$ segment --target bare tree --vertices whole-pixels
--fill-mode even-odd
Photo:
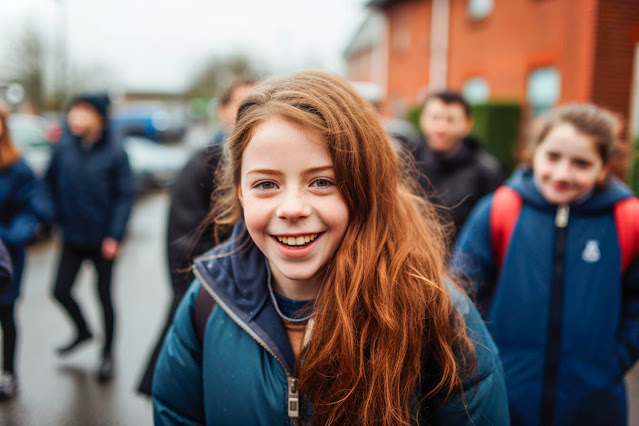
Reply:
[[[23,87],[25,92],[25,98],[31,105],[35,112],[39,112],[44,107],[46,98],[44,81],[45,65],[45,54],[46,50],[39,32],[33,24],[23,25],[20,33],[12,37],[8,36],[7,40],[8,50],[3,61],[3,78],[11,81],[20,83]]]

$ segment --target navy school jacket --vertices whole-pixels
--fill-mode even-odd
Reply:
[[[52,206],[43,184],[35,175],[24,159],[20,159],[17,163],[0,172],[0,238],[6,246],[10,257],[13,271],[13,277],[8,287],[0,295],[0,305],[12,304],[19,296],[22,273],[25,261],[25,248],[42,222],[50,221],[52,216]]]
[[[126,153],[121,144],[111,136],[109,130],[105,131],[99,141],[88,149],[83,148],[79,139],[66,130],[60,141],[55,145],[50,165],[45,176],[55,203],[55,220],[61,226],[63,240],[79,246],[94,248],[100,247],[104,239],[108,237],[121,241],[124,236],[128,220],[135,198],[135,179],[131,171]]]
[[[188,424],[226,425],[237,424],[281,425],[295,423],[288,416],[289,380],[292,376],[294,357],[285,329],[268,296],[267,281],[270,277],[265,257],[254,244],[250,243],[241,249],[232,242],[209,251],[195,262],[196,279],[187,292],[175,316],[158,361],[153,382],[154,421],[157,425]],[[466,390],[466,408],[456,396],[430,414],[432,424],[449,424],[502,425],[509,424],[503,374],[496,349],[477,312],[465,295],[455,292],[453,296],[457,307],[465,317],[468,334],[475,343],[478,361],[478,375],[469,380]],[[215,305],[206,325],[202,345],[194,330],[193,313],[197,295],[202,285],[215,297]],[[232,241],[236,241],[242,226],[241,222],[236,227]],[[215,254],[236,250],[235,255],[220,257]],[[312,411],[300,409],[301,416]]]
[[[506,183],[521,195],[523,204],[508,247],[501,271],[497,271],[492,250],[489,222],[492,194],[481,200],[471,215],[460,236],[453,257],[453,267],[476,285],[478,300],[486,302],[485,321],[499,349],[506,377],[512,424],[535,425],[551,420],[558,425],[625,425],[627,415],[626,398],[623,377],[639,356],[639,262],[635,259],[622,277],[620,252],[613,211],[615,203],[633,195],[629,189],[614,178],[606,190],[597,190],[588,198],[569,206],[568,222],[565,228],[557,227],[555,223],[558,208],[545,200],[535,186],[531,169],[520,169]]]

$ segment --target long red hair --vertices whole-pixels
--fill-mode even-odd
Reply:
[[[228,143],[214,208],[210,215],[218,227],[231,226],[241,217],[242,211],[237,196],[242,154],[256,126],[271,117],[278,116],[322,136],[328,145],[337,182],[349,208],[350,219],[346,233],[336,253],[321,271],[322,287],[314,306],[316,313],[310,342],[299,371],[302,391],[313,404],[313,424],[410,424],[415,412],[409,401],[419,395],[418,386],[429,383],[428,389],[422,397],[429,398],[436,394],[448,396],[461,389],[463,380],[475,366],[474,350],[466,334],[463,320],[453,304],[447,287],[445,274],[447,249],[445,231],[433,207],[415,192],[416,186],[408,176],[373,107],[344,80],[327,72],[307,71],[287,77],[267,80],[254,89],[239,108],[235,129]],[[423,371],[424,364],[430,366],[428,371]]]
[[[0,108],[0,170],[5,170],[7,169],[19,161],[21,157],[20,153],[13,143],[8,126],[8,116],[7,112]]]

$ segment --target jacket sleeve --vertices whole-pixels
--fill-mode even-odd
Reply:
[[[483,300],[486,293],[490,293],[490,288],[496,277],[496,270],[492,248],[490,224],[490,209],[492,202],[492,193],[481,199],[472,211],[459,236],[453,254],[451,265],[452,273],[457,277],[470,284],[478,300]]]
[[[8,250],[4,244],[0,239],[0,292],[4,291],[9,285],[12,279],[13,275],[12,262]]]
[[[465,381],[463,395],[453,395],[435,412],[433,418],[435,425],[472,425],[476,426],[491,425],[510,425],[507,394],[503,370],[498,350],[476,309],[467,296],[456,289],[451,289],[451,295],[456,306],[463,316],[465,321],[467,335],[474,344],[477,366],[476,374],[473,374]]]
[[[14,192],[15,196],[11,201],[12,205],[17,209],[17,213],[13,217],[11,221],[7,224],[0,225],[0,238],[6,243],[12,245],[24,245],[31,239],[38,229],[41,222],[46,222],[51,220],[53,215],[53,207],[43,182],[35,176],[29,168],[19,170],[13,182],[16,186]]]
[[[622,315],[621,319],[619,337],[619,354],[621,359],[622,367],[624,373],[631,368],[639,359],[639,257],[631,263],[623,277]]]
[[[158,359],[153,379],[152,394],[154,413],[154,424],[159,426],[168,425],[196,425],[205,423],[204,414],[201,345],[196,335],[192,319],[195,302],[201,284],[196,279],[185,295],[176,312],[173,323],[166,337]]]
[[[127,156],[123,149],[118,152],[116,158],[113,178],[115,183],[113,197],[113,201],[114,205],[109,229],[108,236],[120,242],[124,237],[125,231],[135,198],[135,179],[131,170]]]

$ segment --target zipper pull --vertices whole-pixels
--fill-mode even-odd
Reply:
[[[558,206],[555,219],[555,226],[559,228],[564,228],[567,226],[569,217],[569,206],[564,204]]]
[[[299,418],[299,394],[297,384],[298,379],[293,377],[288,377],[288,416],[292,418]]]

